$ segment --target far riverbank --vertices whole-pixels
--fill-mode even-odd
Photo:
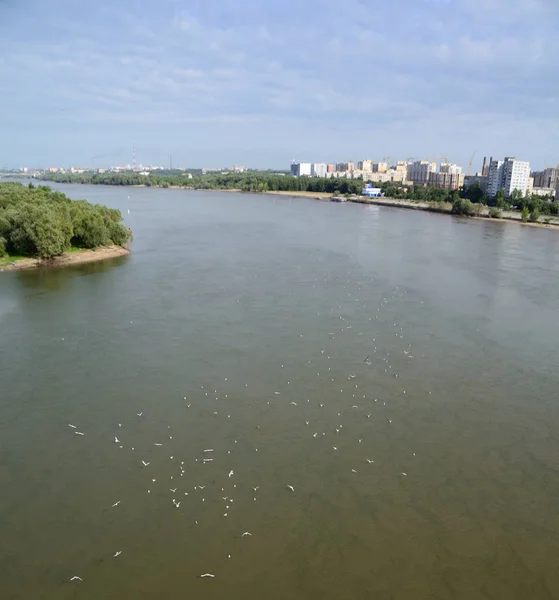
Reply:
[[[74,252],[66,253],[58,257],[52,259],[22,258],[17,259],[4,265],[0,262],[0,272],[38,268],[70,266],[100,261],[107,260],[130,254],[130,249],[119,246],[113,245],[109,246],[100,247],[94,250],[87,249],[79,250]]]

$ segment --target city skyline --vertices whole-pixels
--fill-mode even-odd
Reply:
[[[200,0],[163,0],[157,6],[146,0],[101,1],[88,5],[71,0],[0,2],[0,76],[4,93],[0,95],[0,112],[3,116],[0,165],[10,167],[82,164],[91,167],[130,163],[133,144],[140,164],[167,164],[169,155],[180,166],[246,164],[255,168],[283,169],[292,159],[329,163],[332,157],[381,155],[426,157],[447,154],[452,162],[467,165],[474,150],[478,151],[474,171],[480,171],[480,156],[524,156],[537,168],[558,163],[559,66],[555,60],[559,10],[556,0],[489,0],[480,7],[478,0],[400,0],[397,21],[391,6],[379,1],[347,0],[341,13],[339,4],[326,0],[302,3],[255,0],[219,0],[211,5]]]

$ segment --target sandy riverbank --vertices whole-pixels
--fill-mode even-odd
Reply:
[[[108,246],[98,248],[94,250],[83,250],[62,255],[51,260],[46,260],[31,258],[18,259],[12,264],[0,267],[0,272],[5,271],[39,268],[45,268],[75,265],[106,260],[126,255],[130,253],[129,249],[119,246]]]

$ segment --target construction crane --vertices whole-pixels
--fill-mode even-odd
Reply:
[[[473,161],[475,157],[477,150],[474,150],[469,162],[468,175],[470,176],[471,174]]]

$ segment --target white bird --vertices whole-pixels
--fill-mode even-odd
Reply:
[[[74,433],[77,435],[84,436],[84,433],[76,431]]]
[[[121,555],[122,551],[118,551],[112,556],[115,557],[119,557],[117,556]]]
[[[293,486],[288,484],[287,483],[287,488],[288,488],[293,492],[295,491]]]
[[[354,473],[357,473],[357,471],[353,469],[350,470]]]
[[[139,413],[137,413],[137,416],[141,417],[143,414],[143,412]]]
[[[173,489],[169,489],[170,491],[174,493],[175,492],[177,491],[177,488]]]
[[[199,485],[198,488],[201,489],[205,489],[205,486],[203,486]]]
[[[338,451],[338,448],[334,446],[333,445],[333,449],[336,451]]]
[[[142,464],[146,467],[150,465],[150,462],[146,462],[142,460]]]
[[[162,446],[162,444],[160,443],[154,443],[155,446]]]
[[[232,469],[229,473],[229,478],[231,478],[234,473],[234,472]]]
[[[115,439],[115,443],[120,443],[120,441],[115,435],[114,441]]]
[[[297,406],[297,403],[293,401],[289,404],[296,406]]]
[[[248,536],[252,536],[252,534],[250,532],[246,531],[242,534],[241,538],[242,537]]]
[[[214,449],[206,449],[202,452],[206,453],[210,452],[214,452]]]
[[[374,463],[374,460],[366,459],[367,463],[371,464]]]
[[[404,476],[407,476],[407,473],[404,472],[400,473]]]
[[[259,488],[259,486],[257,486],[252,489],[255,491],[257,491]]]
[[[70,580],[70,581],[79,580],[79,581],[83,581],[83,579],[81,577],[77,576],[73,576]]]
[[[199,576],[202,578],[215,578],[215,575],[210,573],[206,573]]]
[[[68,424],[68,426],[74,429],[76,429],[76,426],[72,424]]]
[[[122,501],[117,501],[116,503],[111,506],[114,507],[118,506],[121,502]]]
[[[275,395],[280,395],[280,392],[276,392],[278,391],[274,392]]]
[[[122,427],[122,424],[120,423],[117,424],[119,425],[117,426]]]

